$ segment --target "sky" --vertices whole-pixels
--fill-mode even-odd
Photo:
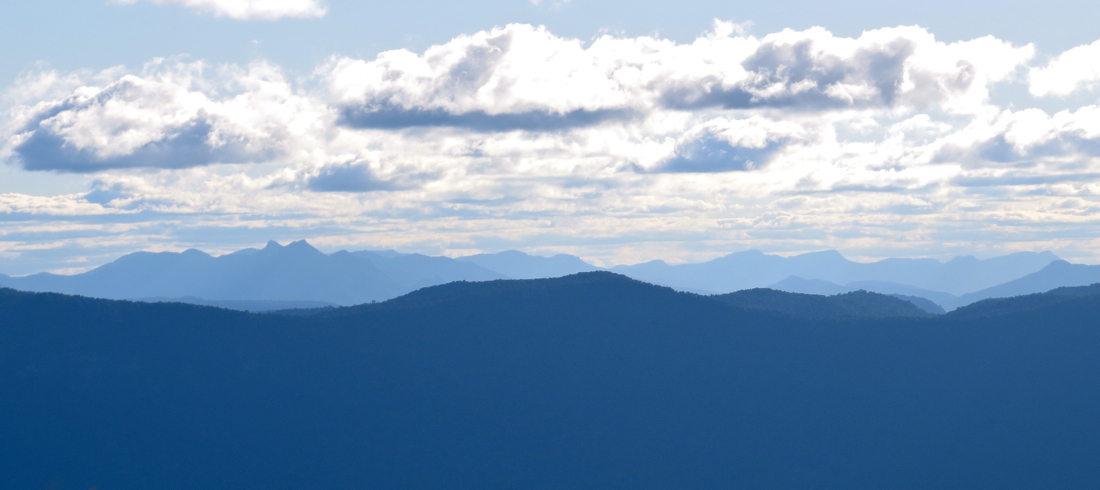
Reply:
[[[1097,2],[772,2],[532,0],[368,2],[329,0],[8,0],[0,10],[0,228],[0,274],[79,273],[137,250],[227,252],[268,242],[306,239],[322,250],[386,249],[452,256],[516,249],[539,255],[570,253],[602,266],[649,261],[696,262],[747,249],[786,254],[836,248],[850,258],[988,256],[1048,249],[1073,262],[1100,263],[1100,35],[1092,21],[1100,16]]]

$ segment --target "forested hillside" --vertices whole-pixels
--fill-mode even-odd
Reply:
[[[135,303],[0,289],[0,488],[192,489],[197,488],[964,488],[1097,488],[1100,477],[1100,297],[1088,294],[1003,315],[822,319],[734,306],[719,300],[642,283],[603,271],[553,279],[449,284],[427,288],[387,302],[324,310],[308,315],[252,314],[191,305]]]

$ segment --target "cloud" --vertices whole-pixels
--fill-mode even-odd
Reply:
[[[266,64],[257,64],[245,69],[226,67],[218,80],[204,77],[207,66],[200,62],[188,63],[159,60],[149,64],[140,74],[122,74],[101,84],[81,85],[62,98],[20,106],[14,112],[15,129],[7,140],[4,152],[26,169],[84,173],[116,168],[184,168],[214,164],[268,161],[287,153],[302,134],[301,128],[312,125],[324,110],[313,107],[311,102],[294,94],[277,69]]]
[[[984,167],[995,166],[1035,166],[1084,168],[1089,166],[1092,158],[1100,157],[1100,106],[1091,105],[1079,108],[1075,111],[1063,111],[1050,115],[1039,109],[1028,109],[1020,111],[1004,111],[989,121],[979,121],[945,139],[942,151],[937,160],[967,162],[972,166]]]
[[[390,190],[397,187],[391,183],[378,180],[372,174],[368,166],[364,164],[350,164],[335,165],[324,168],[315,176],[309,179],[308,186],[310,190],[321,192],[367,192],[381,190]]]
[[[64,196],[38,196],[23,188],[0,197],[0,243],[16,243],[0,266],[24,267],[30,245],[53,242],[79,251],[72,234],[145,248],[175,243],[224,251],[276,239],[454,254],[511,247],[573,253],[609,264],[657,258],[700,260],[745,247],[789,251],[840,248],[868,257],[1053,248],[1089,257],[1100,215],[1086,213],[1100,198],[1100,108],[1086,105],[1055,113],[989,98],[991,86],[1033,87],[1037,78],[1019,77],[1034,65],[1034,49],[989,37],[946,44],[919,27],[880,28],[849,39],[818,28],[751,37],[731,24],[721,23],[688,44],[650,37],[604,36],[587,41],[556,36],[544,28],[517,24],[462,36],[420,52],[395,49],[368,59],[333,56],[310,76],[290,79],[270,63],[216,66],[179,59],[156,60],[141,68],[63,73],[47,70],[24,77],[2,94],[1,171],[40,180],[71,172]]]
[[[700,139],[694,140],[678,148],[677,155],[664,163],[656,170],[666,172],[698,172],[703,173],[733,171],[746,171],[758,168],[766,164],[772,155],[781,147],[780,143],[772,142],[761,148],[734,146],[723,140],[709,135]]]
[[[170,4],[179,5],[199,12],[211,14],[218,17],[227,17],[239,20],[274,20],[282,18],[312,18],[323,17],[327,12],[327,8],[317,0],[113,0],[119,4],[133,4],[139,1],[147,1],[159,4]]]
[[[763,168],[785,145],[803,137],[804,129],[795,124],[768,120],[760,117],[739,120],[722,118],[714,119],[687,133],[677,145],[674,154],[653,168],[651,172],[679,172],[706,173],[753,170]]]
[[[1078,90],[1088,88],[1094,88],[1100,80],[1100,40],[1088,45],[1078,46],[1067,51],[1056,57],[1043,67],[1034,67],[1030,69],[1029,78],[1030,82],[1029,90],[1032,95],[1039,96],[1066,96]]]
[[[416,188],[425,181],[431,179],[430,175],[411,171],[401,172],[390,172],[397,174],[387,177],[380,177],[377,164],[373,170],[371,163],[364,161],[358,161],[322,166],[316,173],[304,176],[305,187],[314,192],[349,192],[356,193],[380,191],[392,191]]]
[[[319,71],[327,82],[332,104],[340,107],[343,123],[358,127],[452,126],[479,129],[553,129],[582,126],[602,120],[599,115],[647,114],[665,109],[682,110],[771,108],[807,112],[871,108],[928,107],[948,103],[948,110],[969,110],[987,99],[989,86],[1010,76],[1034,55],[1032,46],[1017,47],[991,37],[946,45],[918,26],[868,31],[857,39],[836,37],[820,27],[802,31],[787,30],[760,38],[735,34],[736,30],[719,22],[714,33],[686,45],[648,37],[629,38],[599,37],[586,47],[580,40],[557,37],[542,27],[517,24],[469,35],[432,47],[420,55],[404,50],[387,51],[370,61],[337,57]]]
[[[384,108],[358,106],[342,107],[340,123],[351,127],[369,129],[399,129],[417,127],[461,127],[473,130],[490,132],[519,130],[532,131],[555,131],[596,125],[609,121],[620,121],[629,119],[634,115],[628,110],[605,109],[592,111],[577,110],[566,113],[557,113],[538,111],[491,115],[481,111],[454,114],[441,110],[423,111],[388,107]]]

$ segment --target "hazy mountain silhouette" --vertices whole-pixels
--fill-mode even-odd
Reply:
[[[217,257],[193,249],[180,253],[164,252],[160,253],[136,252],[82,274],[67,276],[44,273],[24,277],[6,278],[0,285],[28,291],[48,291],[115,299],[129,299],[153,297],[177,298],[190,297],[201,298],[205,301],[307,301],[346,305],[389,299],[421,287],[459,280],[481,280],[498,279],[504,276],[471,264],[440,257],[380,252],[338,252],[325,255],[303,240],[283,246],[271,240],[264,249],[246,249]]]
[[[1010,297],[1045,292],[1056,288],[1082,286],[1100,283],[1100,266],[1073,264],[1060,260],[1051,263],[1041,270],[1018,279],[979,291],[961,296],[960,300],[966,304],[989,298]]]
[[[845,285],[841,285],[819,279],[807,280],[796,276],[792,276],[769,286],[769,288],[790,292],[808,294],[834,295],[860,290],[864,290],[906,299],[917,298],[933,303],[935,307],[922,303],[922,309],[934,313],[943,313],[938,310],[951,310],[964,304],[960,298],[951,294],[938,291],[932,291],[907,285],[884,281],[856,281]]]
[[[775,311],[804,318],[823,319],[906,317],[928,317],[932,315],[909,301],[885,295],[863,291],[858,291],[828,296],[795,293],[763,288],[756,288],[711,297],[725,303],[742,308]]]
[[[790,276],[780,281],[768,286],[768,288],[787,292],[816,295],[824,295],[828,296],[847,293],[859,289],[844,286],[820,279],[806,279],[796,276]]]
[[[659,261],[627,266],[616,266],[610,270],[638,279],[683,290],[720,293],[769,286],[791,276],[796,276],[811,280],[818,279],[838,284],[847,284],[859,281],[885,281],[903,284],[926,290],[941,291],[956,295],[976,291],[1019,278],[1041,269],[1058,258],[1050,252],[1035,253],[1023,252],[982,260],[969,256],[955,258],[945,263],[932,259],[907,259],[893,258],[871,263],[859,263],[848,260],[835,250],[809,253],[790,257],[771,255],[755,250],[731,254],[705,263],[672,265]]]
[[[456,259],[385,251],[338,252],[326,255],[301,240],[284,247],[272,241],[263,249],[246,249],[216,258],[195,249],[179,253],[136,252],[88,272],[70,276],[43,273],[22,277],[0,276],[0,285],[28,291],[49,291],[116,299],[152,297],[176,298],[193,297],[211,301],[310,301],[346,305],[389,299],[422,287],[463,280],[482,281],[506,278],[535,278],[554,277],[599,269],[573,256],[536,257],[515,251],[469,256]],[[1000,292],[997,288],[961,299],[949,293],[927,289],[920,284],[949,284],[952,290],[991,286],[1035,272],[1057,258],[1051,253],[1019,253],[980,261],[971,257],[959,257],[944,264],[931,259],[890,259],[868,264],[849,261],[835,251],[816,252],[786,258],[749,250],[699,264],[669,265],[661,261],[611,268],[630,277],[687,291],[710,294],[762,287],[812,294],[837,294],[859,290],[926,298],[948,310]],[[1087,283],[1050,279],[1051,287]],[[1034,289],[1005,287],[1006,295],[1030,292]]]
[[[946,311],[943,307],[929,299],[921,297],[898,294],[886,294],[888,296],[909,302],[916,306],[918,308],[933,315],[941,315],[946,313]]]
[[[598,268],[585,262],[578,257],[565,254],[560,254],[549,257],[532,256],[515,250],[510,250],[492,254],[481,254],[456,258],[456,260],[476,264],[484,268],[501,274],[506,277],[516,279],[530,279],[559,277],[571,274],[600,270]]]
[[[434,257],[417,254],[390,254],[373,251],[359,251],[351,254],[369,261],[401,287],[402,293],[429,286],[464,280],[471,281],[481,281],[506,278],[506,276],[470,263],[463,262],[446,257]]]
[[[961,318],[960,312],[932,318],[807,319],[738,306],[598,272],[541,280],[455,283],[427,288],[387,302],[327,310],[310,316],[260,315],[182,304],[124,302],[0,289],[0,488],[46,488],[52,480],[74,488],[537,488],[1097,488],[1100,480],[1100,332],[1100,295],[1084,295],[1007,314]]]
[[[296,309],[312,309],[338,306],[332,303],[316,301],[256,300],[209,300],[193,297],[168,298],[162,297],[135,298],[135,301],[162,303],[181,303],[222,308],[242,311],[263,312]]]
[[[1087,286],[1067,287],[1056,288],[1046,292],[1002,298],[1000,297],[981,300],[960,308],[950,313],[950,318],[963,319],[968,319],[1009,315],[1058,304],[1077,302],[1080,298],[1095,297],[1100,297],[1100,284],[1092,284]],[[1057,321],[1057,316],[1050,320]]]

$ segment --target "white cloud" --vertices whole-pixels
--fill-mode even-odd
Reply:
[[[920,27],[884,28],[846,39],[818,28],[753,37],[722,23],[689,44],[648,37],[601,37],[590,42],[556,36],[543,28],[519,24],[459,37],[420,53],[393,50],[368,60],[334,56],[309,79],[289,80],[273,65],[217,66],[171,59],[154,61],[138,71],[46,72],[27,77],[4,93],[6,111],[0,157],[25,169],[88,173],[88,193],[44,198],[15,194],[0,197],[0,215],[66,223],[54,231],[0,220],[0,235],[13,244],[46,239],[69,245],[78,226],[111,228],[129,247],[169,243],[232,250],[234,240],[307,239],[438,253],[542,247],[615,264],[637,258],[698,259],[749,246],[792,251],[841,247],[863,255],[939,253],[1072,245],[1055,232],[1100,226],[1100,214],[1088,214],[1100,201],[1100,109],[1091,105],[1057,113],[997,106],[988,97],[994,84],[1028,83],[1014,77],[1033,62],[1034,49],[989,37],[945,44]]]
[[[1030,69],[1030,84],[1029,89],[1032,95],[1039,96],[1066,96],[1080,89],[1095,87],[1100,80],[1100,40],[1088,45],[1077,46],[1063,53],[1052,60],[1045,67],[1035,67]]]
[[[333,102],[343,108],[346,121],[351,125],[381,128],[448,125],[498,129],[538,127],[557,120],[561,126],[589,125],[633,113],[647,113],[663,109],[684,110],[773,108],[794,111],[815,111],[863,108],[928,107],[940,105],[952,111],[972,110],[987,99],[989,85],[1007,78],[1034,55],[1032,46],[1019,47],[991,38],[948,44],[937,42],[928,31],[913,26],[869,31],[856,39],[836,37],[820,27],[801,32],[788,30],[760,38],[738,35],[726,25],[718,24],[715,33],[685,45],[648,37],[630,38],[600,37],[586,47],[580,40],[556,37],[544,28],[516,24],[457,38],[420,55],[404,50],[388,51],[369,61],[338,57],[319,71],[326,77]]]
[[[160,4],[169,4],[180,5],[190,9],[220,17],[227,17],[240,20],[273,20],[283,18],[313,18],[325,16],[327,9],[319,0],[114,0],[114,3],[125,4],[133,4],[139,1],[148,1]]]
[[[211,164],[271,160],[280,156],[292,155],[307,133],[315,130],[325,112],[307,99],[296,95],[276,67],[259,62],[246,68],[222,67],[212,71],[221,72],[211,79],[204,75],[210,69],[202,62],[187,63],[173,60],[155,60],[137,74],[109,72],[110,77],[95,76],[76,87],[71,77],[39,76],[35,90],[49,94],[51,85],[63,85],[71,90],[67,95],[30,104],[16,105],[11,111],[12,132],[3,148],[3,154],[20,162],[25,169],[88,172],[111,168],[144,167],[181,168]]]

